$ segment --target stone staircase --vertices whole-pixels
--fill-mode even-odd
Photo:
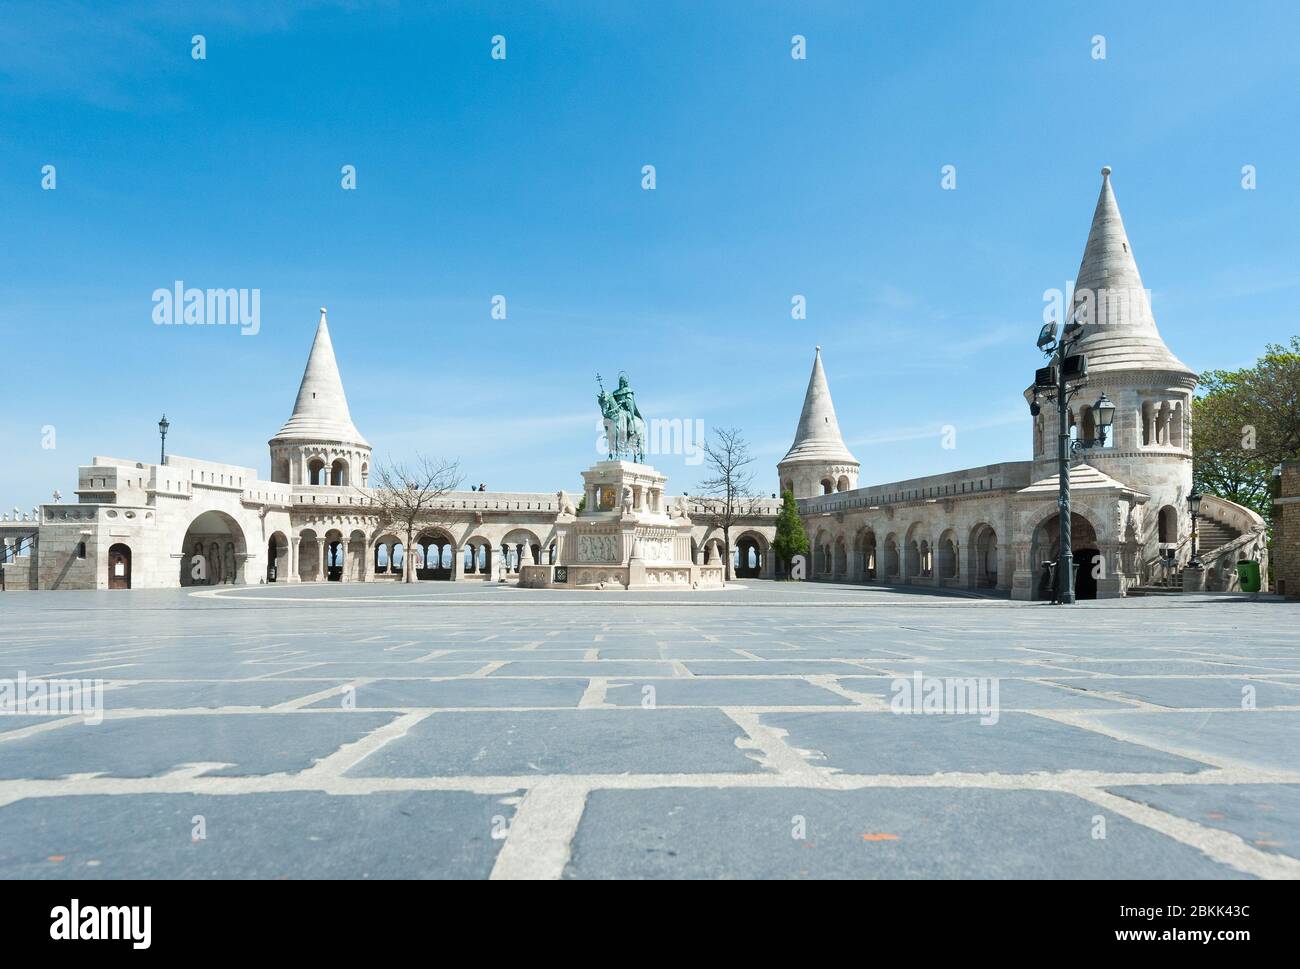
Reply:
[[[1203,559],[1211,552],[1233,541],[1241,536],[1241,532],[1219,521],[1207,517],[1198,521],[1197,548],[1198,557]],[[1162,595],[1173,595],[1180,594],[1182,590],[1180,569],[1176,568],[1163,570],[1160,576],[1141,586],[1131,588],[1127,591],[1129,596]],[[1190,554],[1190,543],[1188,542],[1188,551]]]
[[[1220,522],[1210,519],[1198,522],[1198,553],[1202,555],[1220,547],[1239,537],[1241,533]]]

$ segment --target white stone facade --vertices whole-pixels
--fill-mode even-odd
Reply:
[[[317,581],[395,581],[401,536],[377,526],[367,491],[372,450],[351,419],[323,309],[292,414],[269,443],[272,481],[260,480],[250,468],[171,456],[161,465],[98,456],[80,470],[76,504],[51,504],[1,520],[7,588],[75,589]],[[843,442],[818,347],[793,444],[777,466],[778,485],[796,496],[813,550],[809,578],[999,591],[1021,599],[1037,597],[1043,562],[1053,559],[1059,533],[1055,455],[1058,432],[1051,406],[1028,421],[1032,458],[899,482],[861,486],[859,463]],[[1091,437],[1090,403],[1104,391],[1117,406],[1113,435],[1104,447],[1087,449],[1071,470],[1075,558],[1091,567],[1080,579],[1080,597],[1120,595],[1177,567],[1189,555],[1193,373],[1168,350],[1156,328],[1106,170],[1077,282],[1075,313],[1086,320],[1078,348],[1089,356],[1089,385],[1071,404],[1073,433]],[[489,580],[515,575],[530,565],[597,569],[612,562],[585,562],[578,547],[564,548],[582,497],[562,490],[554,493],[454,492],[443,501],[438,525],[422,529],[413,548],[418,579]],[[727,554],[738,557],[738,577],[776,577],[771,549],[780,499],[758,499],[726,538],[704,499],[666,496],[664,478],[645,466],[620,467],[615,484],[606,461],[584,474],[586,533],[626,505],[664,533],[672,565],[692,584],[711,579]],[[1254,513],[1218,499],[1205,499],[1204,512],[1232,538],[1208,561],[1212,586],[1231,587],[1235,557],[1265,557],[1264,524]],[[660,551],[649,531],[636,536],[614,524],[609,527],[619,570]],[[1105,315],[1085,303],[1098,292]]]

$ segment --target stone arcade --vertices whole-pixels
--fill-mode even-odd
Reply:
[[[76,504],[47,504],[0,519],[7,589],[165,588],[193,584],[396,580],[403,557],[413,555],[418,578],[469,581],[516,575],[522,585],[577,588],[715,588],[721,583],[723,555],[733,556],[738,577],[776,577],[777,564],[770,552],[779,500],[759,500],[748,518],[732,528],[729,549],[703,500],[683,496],[668,502],[664,477],[645,464],[605,460],[583,473],[586,502],[564,490],[553,493],[454,492],[439,516],[451,524],[425,528],[408,550],[394,532],[377,527],[367,494],[372,447],[352,422],[323,309],[292,414],[269,443],[271,479],[263,480],[250,468],[169,455],[164,465],[98,456],[79,470]],[[1056,557],[1057,491],[1053,432],[1047,414],[1028,419],[1032,458],[865,487],[859,483],[860,465],[843,442],[818,347],[793,444],[777,467],[779,486],[794,493],[813,548],[810,579],[923,586],[1035,598],[1041,564]],[[1079,598],[1121,596],[1138,586],[1174,582],[1190,554],[1192,394],[1198,378],[1165,347],[1145,298],[1125,300],[1104,319],[1087,324],[1078,349],[1089,356],[1088,394],[1106,393],[1117,405],[1113,435],[1105,447],[1089,449],[1070,469]],[[1106,169],[1076,283],[1076,293],[1145,293]],[[1266,562],[1265,524],[1253,511],[1208,495],[1201,506],[1200,551],[1210,589],[1236,588],[1235,561],[1246,557]],[[1089,438],[1094,420],[1084,394],[1070,413],[1073,431]]]

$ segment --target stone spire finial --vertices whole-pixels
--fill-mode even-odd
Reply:
[[[1076,281],[1070,318],[1085,324],[1079,349],[1087,353],[1090,372],[1121,369],[1170,369],[1182,372],[1191,372],[1166,347],[1156,327],[1148,293],[1143,284],[1112,186],[1110,165],[1101,168],[1102,184]]]
[[[782,462],[809,459],[839,463],[858,463],[843,442],[822,362],[820,345],[815,350],[814,361],[794,442]]]
[[[291,440],[307,440],[369,446],[352,422],[326,319],[326,310],[322,306],[320,319],[292,414],[272,441]]]

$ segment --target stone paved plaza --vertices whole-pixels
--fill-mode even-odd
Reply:
[[[211,877],[478,878],[741,877],[1297,878],[1300,868],[1300,606],[1233,596],[1111,600],[1066,607],[859,587],[755,582],[704,595],[539,592],[490,584],[348,585],[3,595],[0,599],[0,677],[105,679],[103,723],[29,714],[0,717],[0,876],[7,878]],[[972,714],[903,715],[891,711],[892,684],[919,671],[927,677],[997,678],[997,722]]]

